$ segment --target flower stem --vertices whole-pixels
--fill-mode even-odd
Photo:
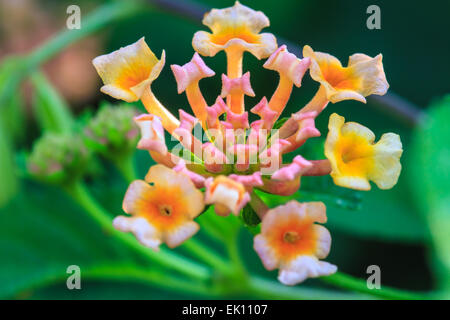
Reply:
[[[132,155],[128,155],[125,157],[119,157],[115,159],[112,160],[112,161],[116,167],[120,172],[125,180],[131,182],[138,179],[136,173],[133,156]]]
[[[142,11],[143,7],[134,2],[120,1],[115,1],[102,6],[86,16],[82,22],[82,28],[73,30],[65,30],[59,33],[27,56],[19,57],[22,61],[17,71],[13,73],[6,85],[0,88],[0,105],[3,105],[13,94],[17,94],[16,91],[22,80],[30,73],[35,70],[41,65],[53,57],[68,46],[89,35],[109,25],[115,21],[122,19],[135,13]]]
[[[92,268],[92,267],[87,270],[82,270],[83,276],[89,279],[99,279],[123,281],[128,281],[130,280],[155,286],[174,291],[192,293],[211,296],[213,292],[209,286],[205,284],[190,280],[181,279],[169,274],[166,275],[158,271],[143,270],[143,269],[133,266],[112,267],[110,266],[99,266]]]
[[[71,44],[109,25],[116,20],[122,19],[142,10],[142,6],[139,6],[136,2],[118,1],[114,1],[102,6],[85,17],[82,22],[82,28],[74,30],[66,30],[61,32],[30,54],[28,60],[29,64],[28,66],[33,69],[37,67],[54,56],[62,50]]]
[[[218,295],[208,284],[193,280],[195,281],[180,278],[169,274],[167,275],[159,270],[148,270],[133,264],[117,264],[115,261],[110,263],[83,267],[81,271],[83,279],[90,281],[96,280],[126,282],[134,281],[138,283],[158,287],[176,292],[182,292],[190,294],[206,295],[210,297]],[[23,292],[32,290],[34,291],[54,284],[58,282],[65,282],[67,278],[67,273],[56,272],[52,272],[42,277],[36,278],[34,282],[30,282],[27,286],[22,287],[19,291]]]
[[[269,209],[269,208],[263,200],[253,191],[252,191],[250,203],[250,205],[256,213],[261,220],[262,220]]]
[[[153,262],[157,262],[166,267],[172,269],[189,276],[202,280],[206,280],[210,278],[211,272],[209,269],[201,265],[195,263],[185,258],[172,253],[161,250],[159,252],[155,252],[143,246],[137,242],[135,238],[128,234],[120,232],[113,228],[110,215],[94,200],[83,184],[79,182],[65,188],[69,195],[76,201],[95,219],[104,230],[111,234],[129,247],[146,257]]]
[[[343,292],[333,292],[328,290],[322,289],[309,288],[303,286],[291,287],[283,285],[277,282],[254,276],[252,276],[247,283],[246,291],[251,293],[258,297],[265,299],[280,299],[295,300],[330,299],[359,299],[363,298],[366,299],[371,297],[369,296],[355,295],[355,294]]]
[[[404,290],[397,289],[388,287],[384,287],[380,289],[369,289],[365,280],[356,278],[346,274],[339,272],[334,274],[326,277],[319,278],[324,282],[334,285],[338,287],[360,292],[365,293],[387,299],[404,300],[421,300],[430,298],[429,294],[425,293],[416,293]]]
[[[228,273],[231,268],[228,262],[223,260],[221,257],[206,247],[200,242],[199,242],[194,239],[190,239],[183,244],[182,248],[186,249],[190,253],[222,273]]]

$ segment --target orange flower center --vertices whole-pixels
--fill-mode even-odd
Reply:
[[[164,215],[169,216],[171,215],[173,211],[172,206],[165,204],[161,204],[163,205],[159,205],[158,208],[161,214]]]
[[[277,255],[281,260],[288,261],[300,255],[309,255],[314,253],[317,243],[317,236],[312,227],[313,225],[312,221],[300,221],[295,217],[290,218],[290,219],[283,221],[274,227],[267,237],[270,247],[273,248]]]
[[[372,165],[373,147],[368,141],[354,133],[344,135],[342,134],[337,144],[335,151],[339,169],[341,170],[343,174],[356,175],[360,175],[369,171]]]
[[[300,241],[300,237],[298,233],[294,231],[289,231],[284,234],[284,241],[292,244],[296,243],[299,239]]]
[[[186,200],[179,196],[181,192],[178,187],[155,187],[144,195],[138,206],[138,214],[146,219],[156,228],[162,230],[170,230],[177,227],[186,220],[185,212]]]
[[[352,73],[351,69],[343,67],[339,65],[320,65],[322,73],[325,80],[332,86],[336,89],[347,90],[354,90],[358,87],[359,80],[354,77],[352,77]]]
[[[259,43],[260,36],[251,32],[246,26],[241,26],[239,27],[229,27],[224,29],[217,33],[210,36],[210,40],[214,43],[218,45],[224,45],[230,40],[236,38],[240,39],[246,42],[251,44],[255,43]]]
[[[137,85],[148,78],[151,71],[151,68],[141,65],[139,65],[134,68],[129,67],[124,69],[119,76],[116,81],[116,85],[126,90],[128,90],[133,87]]]

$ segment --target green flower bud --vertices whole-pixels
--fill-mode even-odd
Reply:
[[[134,108],[127,104],[112,105],[108,103],[104,103],[100,108],[95,117],[92,118],[84,129],[84,140],[87,147],[94,152],[101,154],[108,158],[122,158],[128,156],[135,150],[139,135],[139,129],[132,119],[137,115],[138,111]]]
[[[34,144],[33,149],[27,160],[27,169],[32,176],[47,183],[60,184],[65,184],[78,179],[85,173],[89,160],[89,152],[79,135],[71,134],[65,134],[47,133]]]

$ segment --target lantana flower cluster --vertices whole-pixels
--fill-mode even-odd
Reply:
[[[302,176],[331,175],[335,184],[343,187],[369,191],[371,180],[381,189],[391,189],[397,182],[401,169],[400,160],[402,145],[398,134],[386,133],[376,143],[374,132],[358,123],[348,122],[336,113],[331,114],[325,146],[326,159],[308,160],[297,154],[290,163],[283,162],[283,155],[292,152],[300,153],[298,149],[309,139],[321,135],[315,124],[315,119],[328,104],[352,99],[365,103],[370,94],[384,95],[389,87],[384,73],[381,54],[373,58],[364,54],[353,54],[345,68],[337,58],[325,53],[315,51],[309,46],[303,46],[303,59],[288,51],[285,45],[278,46],[275,35],[260,31],[269,26],[269,19],[263,14],[238,3],[226,9],[214,9],[204,16],[203,22],[212,32],[200,31],[194,34],[192,43],[195,53],[190,61],[183,65],[172,65],[171,69],[177,83],[178,93],[186,93],[192,114],[180,109],[178,119],[159,101],[152,90],[152,84],[158,77],[165,64],[165,51],[158,60],[143,38],[132,44],[111,53],[94,58],[93,63],[104,84],[101,91],[117,99],[128,102],[141,101],[149,113],[134,117],[142,135],[136,148],[147,150],[157,164],[151,167],[145,179],[132,182],[125,195],[122,209],[129,215],[116,217],[113,222],[114,227],[125,232],[132,232],[143,245],[156,250],[164,243],[171,248],[176,247],[195,234],[200,228],[194,219],[204,212],[207,205],[213,205],[215,213],[220,216],[239,215],[245,206],[250,206],[261,219],[261,232],[254,237],[254,248],[268,270],[279,269],[279,280],[286,285],[294,285],[308,278],[329,275],[337,271],[337,267],[322,260],[329,254],[331,243],[330,232],[322,225],[327,222],[326,207],[322,202],[299,202],[294,200],[270,209],[254,190],[287,197],[299,189]],[[270,98],[263,95],[257,104],[249,107],[245,102],[245,96],[255,96],[250,79],[250,73],[243,70],[243,57],[245,52],[265,61],[263,67],[279,74],[279,84]],[[319,89],[310,102],[293,114],[280,126],[273,129],[287,104],[294,86],[300,88],[303,76],[308,72],[314,81],[319,82]],[[225,50],[227,61],[227,73],[221,75],[222,89],[217,98],[211,105],[205,100],[199,85],[202,79],[215,76],[215,72],[207,66],[202,57],[212,57]],[[167,148],[164,130],[180,142],[178,152]],[[249,112],[256,114],[260,119],[249,123]]]

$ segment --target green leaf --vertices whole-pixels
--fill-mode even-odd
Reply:
[[[282,125],[288,120],[289,120],[289,117],[283,117],[279,119],[278,119],[273,126],[274,131],[275,130],[281,128]]]
[[[18,182],[13,156],[13,152],[10,139],[8,134],[6,134],[4,126],[0,120],[0,187],[0,208],[16,193],[18,186]]]
[[[422,243],[428,241],[428,230],[411,201],[408,185],[403,173],[400,177],[398,184],[392,190],[381,190],[374,186],[371,191],[365,192],[339,187],[334,184],[330,176],[316,177],[302,177],[300,191],[287,199],[295,199],[299,201],[323,201],[327,206],[327,212],[328,220],[326,228],[354,235],[358,237],[388,242]],[[315,138],[315,143],[307,143],[299,149],[300,154],[307,159],[324,159],[324,138]],[[287,200],[275,199],[274,205],[283,203]],[[299,153],[287,154],[292,158]],[[406,154],[409,147],[404,147]],[[283,159],[288,162],[289,158]],[[404,169],[409,168],[404,165]]]
[[[34,72],[31,77],[31,80],[35,90],[33,100],[33,108],[34,114],[41,128],[52,132],[61,133],[66,133],[71,131],[74,126],[74,120],[68,105],[42,73]]]
[[[0,67],[0,156],[0,208],[14,195],[18,188],[18,182],[16,174],[16,169],[13,158],[13,141],[24,136],[24,132],[23,103],[21,95],[16,92],[17,83],[15,79],[21,67],[21,59],[16,57],[5,59]]]
[[[316,201],[321,201],[326,204],[328,217],[327,228],[351,234],[359,237],[388,242],[396,242],[419,243],[426,241],[428,236],[427,230],[419,216],[415,214],[414,208],[404,193],[405,188],[398,186],[390,191],[374,189],[360,197],[359,192],[354,193],[350,190],[332,186],[333,192],[313,191],[307,189],[308,181],[299,191],[288,197],[283,197],[264,193],[257,191],[258,195],[271,207],[283,204],[290,200],[296,200],[301,202]],[[309,179],[312,183],[317,180],[317,189],[320,184],[318,177],[302,177],[302,183]],[[327,180],[331,177],[322,177]],[[399,183],[404,184],[404,180]]]
[[[12,97],[18,94],[18,86],[20,85],[20,81],[26,69],[27,61],[19,57],[8,57],[2,61],[0,68],[0,108],[1,108],[8,104]]]
[[[441,286],[450,292],[450,144],[450,127],[448,123],[450,116],[450,94],[432,104],[426,118],[416,130],[413,137],[412,150],[409,159],[411,185],[416,196],[413,198],[420,207],[422,213],[429,226],[437,261],[436,269],[442,279]]]
[[[17,91],[15,87],[11,87],[11,84],[19,71],[21,60],[18,58],[8,58],[0,67],[0,90],[6,88],[10,88],[10,91],[1,99],[0,110],[1,108],[0,119],[2,121],[7,134],[11,136],[11,139],[22,138],[25,132],[24,127],[24,106],[23,99],[20,93],[15,91]]]
[[[250,227],[254,227],[258,225],[261,221],[261,220],[253,209],[248,203],[243,209],[241,213],[241,217],[245,225]]]
[[[87,215],[75,205],[71,205],[71,201],[56,188],[50,188],[27,181],[23,191],[17,195],[11,203],[0,211],[0,276],[0,298],[14,297],[24,290],[33,288],[50,277],[67,278],[66,270],[69,265],[78,265],[82,269],[101,263],[117,261],[125,257],[130,257],[126,251],[116,245],[112,238],[104,234],[101,229]]]

